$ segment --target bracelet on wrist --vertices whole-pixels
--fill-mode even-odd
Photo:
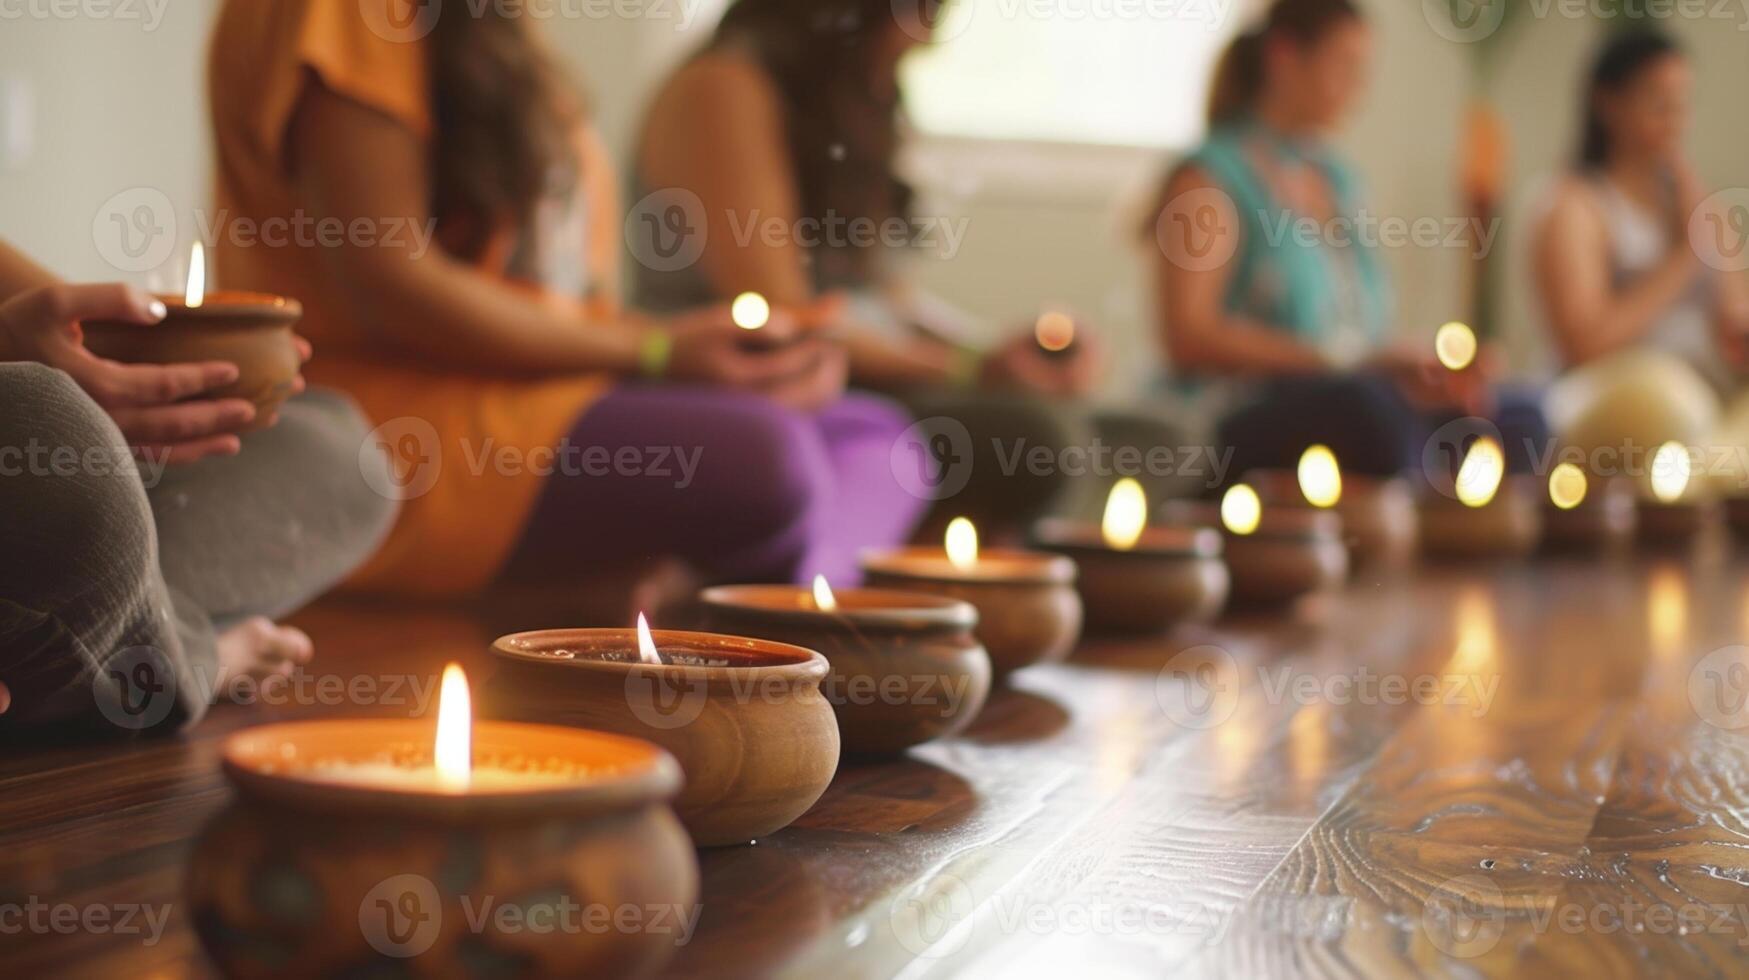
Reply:
[[[638,354],[639,373],[642,377],[654,380],[666,376],[673,350],[673,337],[668,331],[656,329],[646,333],[641,342]]]

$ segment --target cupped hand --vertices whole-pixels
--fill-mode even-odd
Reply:
[[[1090,393],[1099,381],[1103,347],[1098,334],[1078,324],[1073,342],[1066,349],[1055,352],[1045,351],[1032,330],[1018,332],[1003,344],[986,354],[980,370],[979,382],[986,387],[1011,388],[1056,397],[1080,397]]]
[[[673,380],[723,386],[759,392],[797,409],[812,410],[836,399],[843,392],[847,374],[847,360],[840,346],[804,332],[798,319],[786,310],[774,309],[769,323],[756,334],[733,325],[726,306],[709,308],[678,317],[668,324],[673,342],[666,375]]]
[[[164,365],[125,364],[99,357],[84,346],[80,321],[106,320],[138,324],[145,330],[165,317],[165,305],[140,290],[120,284],[54,285],[23,292],[0,306],[0,353],[7,359],[38,362],[65,372],[113,419],[130,446],[141,453],[166,463],[186,463],[210,456],[235,454],[240,448],[239,430],[253,422],[257,411],[250,401],[235,398],[200,399],[196,397],[237,381],[238,369],[232,364],[218,361]]]

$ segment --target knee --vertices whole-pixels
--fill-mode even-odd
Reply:
[[[734,420],[737,431],[736,451],[742,460],[730,463],[743,477],[724,481],[739,490],[726,494],[722,501],[737,524],[775,531],[806,521],[831,497],[831,471],[816,421],[805,415],[762,400],[738,411]]]
[[[368,420],[349,398],[332,390],[314,389],[285,405],[274,436],[297,458],[299,471],[312,482],[310,498],[320,502],[325,520],[331,520],[334,539],[357,549],[351,563],[363,562],[393,526],[400,507],[391,461],[372,437]]]

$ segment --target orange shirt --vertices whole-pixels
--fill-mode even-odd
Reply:
[[[268,292],[300,299],[306,311],[300,330],[318,350],[306,373],[312,382],[342,389],[356,399],[376,427],[402,478],[403,514],[384,546],[349,584],[365,591],[429,597],[453,596],[478,591],[495,577],[520,536],[544,479],[525,465],[529,451],[554,447],[588,405],[606,390],[606,377],[568,377],[541,381],[485,376],[415,362],[352,315],[353,309],[325,271],[321,245],[282,235],[276,244],[238,244],[222,226],[212,247],[217,287]],[[387,13],[406,7],[407,0],[227,0],[210,43],[209,88],[217,160],[215,221],[265,230],[270,219],[313,221],[299,210],[285,165],[287,126],[304,91],[317,77],[326,88],[392,118],[422,139],[431,139],[433,124],[424,44],[392,39]],[[598,153],[585,153],[585,188],[611,186]],[[509,280],[506,260],[487,259],[482,270]],[[555,301],[582,304],[581,296],[555,296]],[[574,245],[580,259],[586,245],[580,232]],[[383,221],[376,235],[398,233]],[[496,466],[494,452],[513,463]]]

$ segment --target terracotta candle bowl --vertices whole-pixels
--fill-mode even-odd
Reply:
[[[1341,519],[1343,539],[1349,550],[1352,565],[1403,562],[1414,553],[1419,533],[1419,518],[1414,493],[1408,481],[1401,478],[1382,478],[1343,472],[1341,497],[1331,510]],[[1290,471],[1272,470],[1247,473],[1242,480],[1256,489],[1265,508],[1310,506],[1301,492],[1296,474]]]
[[[1629,480],[1616,479],[1594,482],[1578,505],[1568,508],[1557,507],[1545,494],[1543,502],[1543,547],[1553,551],[1600,551],[1623,546],[1633,539],[1638,524],[1633,484]]]
[[[204,395],[211,398],[243,398],[256,404],[258,428],[290,396],[302,362],[294,342],[292,327],[302,317],[302,306],[294,300],[262,294],[239,292],[214,292],[199,307],[190,307],[179,297],[160,296],[169,312],[162,322],[148,326],[100,321],[83,323],[86,347],[102,357],[127,363],[165,364],[204,361],[226,361],[239,367],[237,382]]]
[[[230,737],[222,748],[223,768],[242,798],[208,825],[196,845],[186,880],[190,916],[219,971],[227,976],[286,977],[366,975],[391,963],[411,975],[441,975],[466,962],[480,972],[537,976],[643,976],[661,969],[684,937],[672,916],[695,906],[699,883],[696,856],[667,802],[681,785],[675,760],[649,743],[607,735],[531,725],[476,724],[473,737],[478,789],[449,791],[377,778],[408,766],[431,766],[433,726],[418,720],[313,721],[260,727]],[[538,909],[577,916],[635,909],[639,925],[629,929],[538,929],[478,910],[492,902],[525,906],[531,924]]]
[[[666,663],[655,665],[641,663],[635,631],[626,629],[564,629],[520,633],[500,638],[492,646],[502,668],[487,689],[487,709],[493,716],[570,725],[646,738],[673,753],[687,777],[674,808],[700,847],[744,844],[787,827],[814,805],[833,778],[840,758],[840,737],[834,715],[820,688],[830,669],[822,654],[783,643],[707,633],[657,630],[651,634]]]
[[[1039,547],[1073,558],[1079,571],[1078,583],[1090,630],[1119,633],[1160,633],[1182,623],[1210,620],[1223,608],[1231,588],[1220,532],[1211,527],[1146,527],[1132,549],[1119,550],[1109,546],[1096,525],[1049,519],[1034,529]]]
[[[978,611],[977,638],[984,644],[998,678],[1033,664],[1059,661],[1067,656],[1080,636],[1084,611],[1074,585],[1077,570],[1070,558],[1017,550],[985,549],[972,568],[958,569],[939,548],[916,547],[865,555],[862,564],[870,586],[932,594],[965,601]]]
[[[1224,556],[1232,582],[1233,600],[1249,604],[1274,604],[1288,602],[1309,594],[1337,587],[1346,580],[1350,566],[1348,552],[1341,535],[1341,519],[1332,512],[1305,507],[1264,507],[1255,531],[1242,535],[1223,528]],[[1169,523],[1194,527],[1222,527],[1218,505],[1203,502],[1169,501],[1163,509]]]
[[[1424,492],[1420,501],[1422,550],[1431,556],[1460,559],[1470,559],[1526,556],[1536,549],[1542,537],[1545,493],[1541,481],[1532,476],[1505,477],[1491,500],[1479,507],[1471,507],[1454,498],[1435,491]]]
[[[701,593],[708,628],[722,632],[762,637],[821,652],[831,667],[823,690],[835,709],[845,752],[861,755],[886,755],[963,730],[982,708],[990,690],[992,671],[989,656],[973,634],[979,615],[969,603],[937,596],[866,589],[836,590],[834,610],[821,610],[810,591],[790,585],[713,587]]]

